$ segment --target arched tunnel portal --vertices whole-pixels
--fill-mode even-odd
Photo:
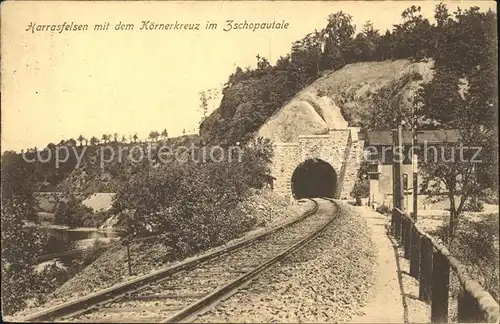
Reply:
[[[309,159],[297,166],[292,175],[291,184],[292,193],[295,199],[318,197],[334,197],[337,189],[337,174],[333,167],[328,163],[319,159]]]

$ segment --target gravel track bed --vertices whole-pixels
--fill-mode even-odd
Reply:
[[[158,283],[153,284],[133,293],[129,296],[108,304],[98,310],[70,319],[74,321],[95,321],[100,322],[104,320],[117,322],[124,321],[142,321],[147,322],[164,320],[175,314],[181,309],[188,306],[196,300],[236,279],[245,273],[281,253],[321,227],[331,219],[332,215],[327,213],[316,213],[301,221],[275,233],[249,246],[207,262],[192,270],[187,270],[173,275]]]
[[[371,233],[365,221],[355,209],[351,208],[340,202],[337,217],[324,232],[309,244],[264,273],[246,287],[202,314],[191,320],[191,322],[339,322],[349,321],[354,315],[362,315],[360,308],[365,304],[367,292],[374,283],[373,264],[377,256],[371,238]],[[320,202],[320,212],[327,213],[332,211],[327,202]]]
[[[82,297],[94,292],[114,286],[165,267],[171,266],[184,261],[178,260],[164,263],[164,257],[169,251],[162,242],[151,241],[130,245],[134,274],[130,277],[127,273],[126,258],[126,250],[118,244],[107,251],[92,264],[60,287],[55,292],[48,295],[46,301],[42,304],[29,307],[8,318],[11,320],[21,320],[25,317],[35,313]],[[244,236],[229,242],[224,245],[200,253],[184,260],[189,260],[222,248],[228,245],[259,235],[270,228],[274,228],[300,216],[306,211],[311,209],[314,205],[310,200],[298,204],[288,205],[271,191],[264,190],[255,193],[241,208],[243,212],[256,214],[259,220],[259,227],[247,232]]]

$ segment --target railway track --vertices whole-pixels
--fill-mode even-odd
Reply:
[[[26,321],[57,321],[113,323],[120,322],[178,322],[194,318],[199,313],[233,294],[240,288],[248,284],[261,273],[291,253],[305,245],[323,231],[334,218],[333,212],[318,211],[318,203],[313,200],[315,207],[298,219],[260,235],[200,258],[174,266],[155,276],[146,276],[134,284],[122,287],[110,288],[96,298],[86,297],[79,300],[33,316]],[[326,205],[332,203],[325,200]]]

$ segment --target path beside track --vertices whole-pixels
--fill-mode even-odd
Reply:
[[[356,323],[428,323],[430,318],[429,307],[424,303],[418,300],[418,286],[414,280],[408,280],[409,265],[408,261],[403,259],[399,256],[400,252],[395,244],[387,234],[387,227],[390,223],[390,217],[381,214],[367,207],[349,207],[358,211],[366,221],[372,233],[372,241],[377,251],[377,263],[374,265],[376,281],[369,293],[367,303],[360,311],[365,314],[353,318],[351,322]]]

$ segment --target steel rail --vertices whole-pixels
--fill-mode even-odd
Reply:
[[[126,282],[116,285],[68,302],[38,312],[22,319],[23,322],[50,322],[63,317],[72,317],[83,314],[92,310],[97,309],[103,304],[111,302],[123,297],[127,294],[143,288],[153,283],[179,272],[192,269],[199,265],[231,252],[252,244],[293,225],[307,218],[315,213],[318,209],[318,203],[312,199],[308,199],[315,204],[312,208],[293,220],[279,225],[253,237],[219,248],[217,248],[213,251],[194,258],[189,258],[178,263]]]
[[[244,274],[238,278],[198,300],[169,318],[162,323],[178,323],[182,321],[193,322],[195,317],[202,312],[233,295],[250,282],[254,278],[262,273],[297,250],[306,246],[311,241],[318,236],[331,224],[335,217],[333,217],[318,229],[278,255]],[[338,208],[337,204],[332,200],[328,200],[331,202]]]

